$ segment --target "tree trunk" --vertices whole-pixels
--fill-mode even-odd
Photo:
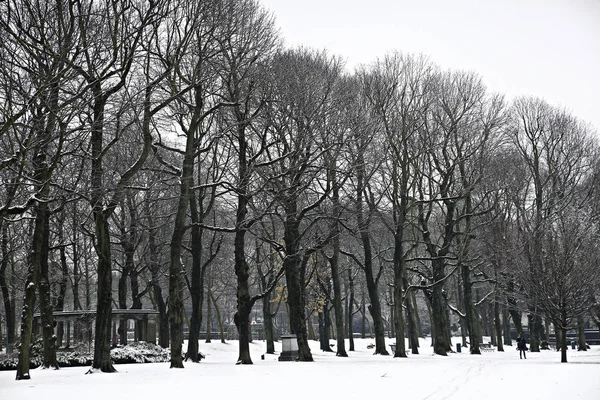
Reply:
[[[529,314],[528,316],[529,324],[529,328],[530,352],[540,352],[540,333],[542,325],[542,321],[541,316]]]
[[[252,307],[249,286],[249,267],[246,260],[245,251],[245,237],[246,231],[243,227],[247,210],[247,200],[239,194],[238,199],[237,220],[239,224],[235,234],[234,245],[235,271],[237,279],[237,289],[236,293],[237,299],[237,310],[234,317],[235,324],[238,329],[239,341],[239,345],[238,364],[252,364],[249,347],[250,337],[249,331],[250,327],[249,323]]]
[[[371,248],[371,240],[368,232],[364,232],[361,236],[365,257],[365,275],[367,286],[367,290],[371,303],[368,308],[372,318],[375,331],[375,354],[380,354],[386,356],[389,354],[385,347],[385,332],[383,324],[383,318],[381,314],[381,304],[379,301],[379,291],[373,275],[373,266]]]
[[[561,363],[566,363],[567,361],[567,330],[568,329],[560,327],[560,331],[561,355]]]
[[[301,361],[311,362],[313,359],[308,342],[308,338],[306,326],[305,301],[304,294],[305,265],[307,261],[303,260],[300,252],[299,239],[300,241],[299,222],[296,218],[297,214],[297,199],[294,197],[288,197],[285,207],[286,215],[284,223],[284,240],[286,257],[284,258],[283,265],[287,284],[289,313],[291,333],[296,334],[297,338],[299,355],[298,360]]]
[[[585,327],[584,322],[582,317],[581,316],[578,320],[578,351],[587,351],[587,346],[585,336]]]
[[[403,285],[405,289],[406,301],[406,316],[408,332],[409,344],[410,349],[411,347],[411,354],[419,354],[418,347],[419,349],[419,338],[415,315],[417,314],[416,305],[413,301],[413,297],[410,292],[406,292],[408,288],[408,281],[405,276],[403,280]]]
[[[37,218],[41,219],[40,223],[43,231],[41,243],[33,244],[35,249],[36,245],[40,249],[39,284],[40,310],[42,327],[43,345],[43,359],[42,364],[43,368],[48,368],[59,369],[56,354],[56,337],[54,334],[54,320],[49,277],[49,266],[48,262],[49,244],[49,236],[50,232],[49,223],[50,212],[47,203],[40,203],[37,210],[36,225],[38,224]]]
[[[59,249],[59,254],[61,270],[62,275],[59,284],[59,294],[56,300],[55,311],[64,311],[64,302],[67,290],[67,286],[69,277],[69,270],[65,248],[65,246],[61,246]],[[59,243],[63,244],[65,241],[63,230],[64,224],[64,211],[60,213],[59,224],[57,228],[57,234]],[[57,335],[56,344],[57,348],[61,348],[64,334],[64,322],[60,321],[57,326]]]
[[[349,295],[349,299],[347,302],[347,313],[348,317],[347,323],[348,329],[349,347],[349,351],[355,351],[354,336],[353,326],[354,316],[354,312],[353,308],[355,300],[354,288],[354,284],[352,276],[352,272],[350,268],[348,268],[348,277]]]
[[[394,254],[393,258],[394,266],[394,285],[393,296],[395,320],[396,344],[394,357],[407,357],[406,353],[405,338],[405,325],[403,305],[404,301],[403,291],[405,267],[403,244],[404,217],[401,216],[396,223],[396,229],[394,233]],[[402,214],[404,210],[396,210],[394,214],[398,213]]]
[[[190,292],[192,308],[192,313],[190,321],[188,348],[186,355],[186,360],[190,359],[194,362],[200,362],[199,349],[199,336],[202,324],[202,312],[204,300],[204,285],[205,269],[202,265],[203,230],[199,225],[203,219],[202,200],[198,201],[194,193],[190,193],[190,210],[192,223],[191,232],[191,242],[192,264]],[[210,343],[210,336],[207,336],[207,343]],[[208,320],[206,325],[210,325],[210,320]],[[206,335],[210,334],[209,329]]]
[[[330,338],[329,333],[329,321],[327,309],[328,303],[326,299],[323,305],[323,309],[318,312],[319,339],[320,349],[321,351],[330,352],[332,351],[329,345]]]
[[[480,332],[479,319],[480,319],[476,312],[473,298],[471,278],[470,277],[471,272],[469,266],[465,264],[460,265],[463,289],[463,295],[465,307],[466,321],[469,334],[470,350],[470,354],[482,354],[479,347],[481,334]]]
[[[36,288],[35,283],[37,279],[39,264],[33,260],[39,256],[39,250],[34,247],[33,252],[30,256],[27,278],[25,284],[25,296],[23,306],[21,321],[21,327],[19,351],[19,355],[17,367],[16,380],[25,380],[30,379],[29,369],[30,365],[30,351],[33,333],[32,330],[33,318],[33,314],[35,303],[35,297]],[[40,240],[42,235],[41,228],[36,227],[34,233],[34,237],[33,241]]]
[[[97,292],[98,296],[96,312],[96,319],[94,345],[94,357],[92,365],[92,369],[99,369],[103,372],[116,372],[110,357],[111,337],[112,305],[112,275],[111,262],[110,233],[108,219],[103,211],[97,209],[94,212],[96,231],[96,247],[98,255],[98,264],[97,271],[98,287]]]
[[[502,314],[503,325],[504,335],[504,345],[511,346],[512,346],[511,330],[510,319],[510,313],[509,315],[508,307],[504,307]]]
[[[339,270],[340,256],[340,235],[341,233],[338,219],[341,214],[341,208],[339,196],[339,185],[336,178],[336,171],[335,164],[331,171],[331,180],[333,185],[332,194],[332,198],[334,221],[332,245],[333,249],[333,254],[329,261],[331,268],[331,276],[333,287],[333,304],[335,315],[336,341],[337,345],[336,352],[336,356],[343,357],[348,357],[345,349],[344,332],[344,319],[342,303],[342,294]]]
[[[208,289],[207,307],[207,311],[206,332],[206,337],[205,342],[207,343],[211,343],[212,323],[212,312],[211,303],[212,305],[211,296],[211,292],[210,285]]]
[[[119,309],[127,309],[127,280],[129,273],[129,269],[130,267],[126,259],[123,267],[121,275],[118,281],[118,305]],[[127,344],[127,320],[128,319],[124,318],[119,321],[118,335],[119,333],[119,342],[122,346]]]
[[[15,341],[15,305],[10,294],[10,293],[6,278],[6,272],[9,262],[8,237],[6,224],[0,221],[1,237],[0,280],[0,289],[3,299],[4,310],[6,321],[7,353],[9,353]]]
[[[434,352],[439,355],[447,355],[447,352],[451,350],[447,335],[448,327],[448,322],[446,316],[446,308],[443,295],[443,284],[438,283],[433,286],[431,299],[432,317],[432,333]],[[433,272],[433,282],[442,282],[445,277],[445,266],[442,260],[432,260]],[[471,344],[471,354],[480,354],[473,352],[473,341]],[[466,306],[468,307],[468,298],[465,297]]]
[[[494,309],[494,321],[496,338],[496,342],[497,348],[499,352],[503,352],[504,350],[502,336],[502,323],[500,315],[500,306],[497,294],[493,305]]]
[[[226,343],[224,327],[223,324],[223,320],[217,303],[212,291],[209,291],[209,296],[211,301],[214,306],[216,314],[220,332],[220,337],[221,343]]]
[[[190,193],[190,188],[193,172],[193,158],[192,149],[194,136],[188,132],[186,147],[186,153],[184,159],[182,173],[180,180],[180,191],[178,204],[170,247],[169,291],[168,305],[169,309],[168,313],[169,317],[171,358],[170,365],[171,368],[183,368],[183,357],[182,353],[184,313],[184,306],[181,294],[181,282],[184,271],[181,261],[181,254],[182,242],[185,230],[186,216]]]
[[[271,295],[269,294],[262,299],[263,311],[263,323],[265,335],[266,345],[266,354],[275,354],[274,341],[275,339],[274,334],[273,317],[271,313]]]

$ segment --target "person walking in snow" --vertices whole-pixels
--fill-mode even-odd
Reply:
[[[517,340],[517,347],[520,353],[520,359],[526,358],[526,352],[527,348],[525,338],[523,337],[518,337]]]

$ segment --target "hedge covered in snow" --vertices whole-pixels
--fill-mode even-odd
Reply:
[[[147,363],[166,362],[170,360],[170,355],[169,350],[153,344],[145,342],[135,342],[122,346],[115,347],[111,351],[111,357],[114,364]],[[91,352],[86,349],[78,348],[71,351],[65,350],[61,350],[57,352],[57,360],[60,367],[81,366],[91,366],[93,358],[93,348]],[[0,354],[0,370],[16,370],[18,361],[18,353],[12,354]],[[32,345],[31,351],[30,368],[38,368],[42,363],[42,343],[40,339]]]

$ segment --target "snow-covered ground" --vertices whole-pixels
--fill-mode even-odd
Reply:
[[[251,346],[254,365],[235,365],[237,354],[237,342],[201,344],[201,351],[208,357],[199,364],[185,363],[185,369],[169,369],[169,363],[117,365],[118,373],[112,374],[97,373],[86,375],[87,367],[64,368],[58,371],[36,369],[31,372],[32,380],[15,382],[15,371],[0,372],[0,400],[74,399],[95,400],[130,399],[170,399],[193,398],[219,400],[242,398],[247,400],[275,398],[284,399],[383,399],[401,396],[405,399],[480,399],[486,400],[518,398],[529,399],[600,399],[600,346],[594,346],[587,352],[568,351],[569,364],[560,364],[560,353],[552,351],[527,354],[527,360],[520,360],[514,346],[503,353],[494,351],[476,357],[463,352],[444,357],[433,355],[427,340],[423,340],[419,355],[411,355],[406,359],[395,359],[390,356],[376,356],[366,347],[373,340],[357,339],[355,352],[350,352],[348,358],[337,358],[334,353],[324,353],[318,350],[318,342],[311,342],[315,363],[277,362],[278,355],[267,355],[261,360],[265,347],[264,342],[255,341]]]

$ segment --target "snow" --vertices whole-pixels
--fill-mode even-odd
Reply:
[[[254,365],[234,365],[237,358],[237,341],[222,344],[216,340],[210,344],[200,343],[200,348],[207,356],[200,364],[185,363],[185,369],[170,369],[168,363],[115,365],[119,372],[113,374],[97,373],[85,375],[89,367],[64,368],[58,371],[38,369],[32,371],[30,380],[15,381],[15,371],[0,371],[0,399],[30,400],[44,398],[61,400],[80,399],[92,400],[126,398],[170,399],[195,397],[217,399],[229,399],[243,395],[245,400],[263,399],[270,397],[286,399],[314,399],[331,398],[360,399],[383,399],[395,394],[407,399],[492,399],[523,398],[551,400],[569,398],[600,399],[600,346],[594,346],[587,352],[568,351],[569,364],[560,364],[560,353],[553,351],[527,354],[527,360],[520,360],[515,346],[506,348],[505,352],[487,352],[479,356],[471,355],[466,352],[450,354],[446,357],[433,355],[427,339],[422,341],[419,355],[411,355],[406,359],[374,355],[366,346],[374,341],[368,339],[356,339],[356,352],[349,352],[349,358],[337,358],[334,353],[322,353],[317,342],[311,342],[315,363],[277,362],[278,355],[265,355],[265,361],[260,356],[265,352],[265,342],[256,341],[250,345]],[[276,342],[276,351],[282,345]]]

